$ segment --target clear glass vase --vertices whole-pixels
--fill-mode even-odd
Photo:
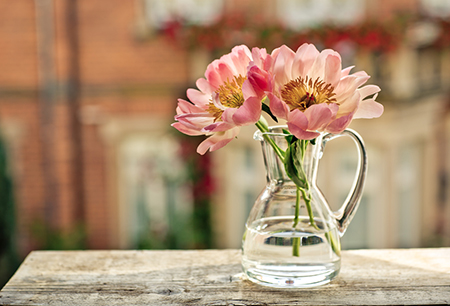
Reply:
[[[309,201],[305,202],[305,197],[286,173],[284,164],[274,150],[274,143],[284,152],[289,145],[282,127],[271,127],[268,133],[256,132],[253,138],[261,142],[267,174],[267,184],[253,206],[247,221],[242,245],[243,251],[242,264],[244,272],[251,281],[267,286],[288,288],[311,287],[325,284],[338,275],[340,268],[340,240],[356,211],[361,197],[367,169],[367,159],[362,138],[349,128],[340,134],[323,133],[315,140],[315,144],[309,143],[306,148],[302,163],[309,186],[307,190]],[[340,209],[335,212],[331,210],[324,196],[316,185],[318,165],[325,145],[328,141],[341,136],[347,136],[353,138],[359,153],[359,161],[355,180],[346,200]]]

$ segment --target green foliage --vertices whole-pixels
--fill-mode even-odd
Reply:
[[[278,123],[278,120],[276,116],[275,118],[275,116],[270,109],[270,108],[267,104],[263,103],[262,104],[262,110],[268,114],[274,121]]]
[[[0,138],[0,287],[2,287],[12,275],[19,265],[20,261],[18,257],[15,242],[15,220],[14,201],[13,186],[8,167],[6,149],[2,140]]]
[[[36,240],[38,244],[40,249],[49,250],[79,250],[86,249],[86,235],[85,230],[83,225],[78,225],[69,230],[64,231],[59,229],[55,229],[51,228],[42,221],[35,221],[31,227],[33,235]]]
[[[305,172],[303,168],[303,164],[304,156],[306,149],[308,141],[306,140],[291,139],[291,143],[287,149],[284,162],[286,171],[287,174],[298,187],[303,188],[308,190],[309,186]]]
[[[209,155],[202,156],[196,153],[196,148],[203,139],[190,137],[176,131],[176,136],[180,142],[180,156],[183,162],[183,174],[175,180],[168,183],[167,187],[169,191],[167,195],[167,202],[162,204],[166,205],[166,212],[167,220],[155,225],[155,221],[150,219],[149,216],[152,212],[147,210],[145,202],[145,198],[139,199],[138,207],[144,208],[140,213],[140,223],[142,226],[134,238],[134,247],[141,249],[203,249],[213,247],[213,240],[211,226],[211,210],[210,212],[211,198],[214,187],[214,182],[210,172],[211,163]],[[176,200],[172,196],[180,186],[188,186],[192,192],[192,209],[187,211],[178,210],[175,204]]]

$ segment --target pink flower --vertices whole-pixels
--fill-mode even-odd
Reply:
[[[196,151],[200,154],[205,154],[207,150],[214,151],[223,147],[236,137],[242,126],[256,123],[261,117],[261,101],[264,90],[257,86],[252,86],[251,82],[256,84],[261,80],[247,80],[247,69],[252,59],[252,54],[257,57],[258,66],[253,63],[256,69],[267,61],[271,61],[265,51],[255,48],[252,53],[245,45],[233,47],[231,52],[212,62],[207,68],[204,78],[198,79],[196,83],[199,90],[188,88],[187,93],[190,102],[182,99],[178,100],[177,114],[175,118],[176,122],[171,125],[187,135],[205,135],[210,136],[199,145]],[[265,90],[264,84],[260,84]]]
[[[312,139],[318,136],[320,132],[340,133],[349,125],[353,118],[377,118],[383,113],[383,106],[375,101],[376,95],[380,90],[379,86],[371,85],[361,87],[370,77],[363,71],[350,74],[351,67],[342,70],[340,54],[332,50],[325,50],[320,52],[311,44],[304,44],[295,52],[285,46],[281,46],[273,64],[273,90],[267,94],[270,101],[270,109],[275,116],[286,120],[290,132],[300,139]]]

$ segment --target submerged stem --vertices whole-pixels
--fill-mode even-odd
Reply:
[[[303,200],[304,198],[305,203],[308,213],[310,224],[317,230],[319,230],[319,227],[317,226],[315,222],[313,213],[311,205],[311,196],[309,192],[309,188],[306,192],[305,189],[299,187],[300,190],[302,194]],[[308,191],[308,196],[307,194]]]
[[[298,225],[299,210],[300,202],[300,191],[298,187],[297,186],[296,195],[296,202],[294,219],[293,230],[295,234],[297,224]],[[299,257],[300,255],[300,237],[294,237],[293,240],[293,256]]]

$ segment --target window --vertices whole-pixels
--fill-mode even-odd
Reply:
[[[450,1],[446,0],[420,0],[424,12],[434,17],[446,18],[450,18]]]
[[[223,0],[144,0],[144,15],[148,24],[155,28],[164,28],[166,24],[176,21],[191,24],[196,24],[203,25],[211,23],[216,20],[221,13],[223,8]]]
[[[365,7],[365,1],[359,0],[278,0],[277,5],[277,12],[279,20],[285,23],[286,26],[294,30],[299,30],[304,28],[313,27],[326,23],[334,23],[340,25],[350,24],[356,22],[363,15]]]

